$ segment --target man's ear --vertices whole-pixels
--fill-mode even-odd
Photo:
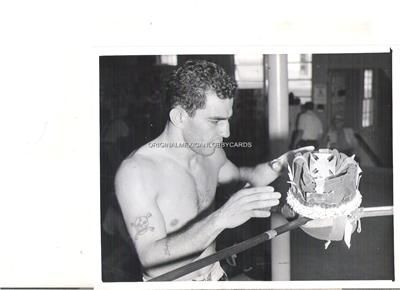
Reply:
[[[169,114],[170,120],[173,125],[179,128],[182,128],[184,122],[188,116],[187,112],[181,107],[179,106],[172,108]]]

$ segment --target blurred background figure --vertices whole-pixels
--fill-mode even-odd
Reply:
[[[346,155],[350,156],[356,153],[358,146],[358,142],[355,136],[353,129],[349,127],[345,127],[344,117],[341,115],[335,115],[332,120],[331,125],[324,139],[324,144],[329,148],[335,148],[341,152],[346,154]]]
[[[130,141],[130,137],[131,133],[130,129],[127,124],[126,120],[125,120],[128,114],[128,106],[121,106],[116,110],[111,110],[109,123],[105,127],[102,133],[103,133],[101,137],[104,148],[108,156],[107,157],[110,163],[113,173],[116,169],[120,162],[124,158],[126,153],[124,149],[126,146],[126,142]]]
[[[103,110],[101,114],[101,121],[103,125],[101,132],[101,192],[102,196],[101,201],[102,238],[102,252],[103,258],[102,262],[103,276],[103,281],[130,281],[137,278],[141,272],[136,268],[137,259],[134,249],[124,223],[120,209],[115,196],[113,182],[115,173],[121,161],[128,155],[135,138],[133,127],[129,122],[130,112],[130,108],[127,101],[122,102],[121,99],[127,99],[126,95],[114,95],[115,102],[103,103]]]
[[[300,100],[299,98],[295,96],[293,92],[290,92],[288,96],[289,98],[289,136],[290,140],[289,149],[294,149],[295,147],[295,142],[294,144],[296,134],[296,130],[298,118],[301,112],[301,105]]]
[[[314,111],[314,106],[313,102],[308,102],[304,104],[304,112],[300,114],[298,118],[296,135],[294,139],[294,143],[296,148],[313,145],[317,150],[318,149],[323,135],[323,126],[321,121],[317,114]]]

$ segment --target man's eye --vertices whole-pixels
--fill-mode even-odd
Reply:
[[[219,120],[210,120],[210,122],[214,124],[218,124]]]

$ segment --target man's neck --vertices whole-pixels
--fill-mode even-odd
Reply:
[[[179,129],[173,126],[172,124],[168,123],[162,133],[159,137],[159,142],[170,145],[166,147],[166,152],[178,162],[182,164],[183,166],[187,167],[191,167],[199,161],[203,157],[186,146],[184,139]]]

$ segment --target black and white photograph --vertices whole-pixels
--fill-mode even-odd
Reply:
[[[336,280],[394,280],[393,175],[392,117],[392,53],[389,48],[384,52],[250,54],[101,55],[99,59],[100,153],[101,276],[103,282],[189,281],[285,281]]]
[[[0,289],[13,289],[185,290],[194,289],[399,289],[399,215],[400,127],[397,113],[400,109],[400,42],[398,10],[394,0],[321,2],[317,0],[189,1],[169,0],[125,1],[20,1],[0,2],[0,81],[1,182],[0,199]]]

